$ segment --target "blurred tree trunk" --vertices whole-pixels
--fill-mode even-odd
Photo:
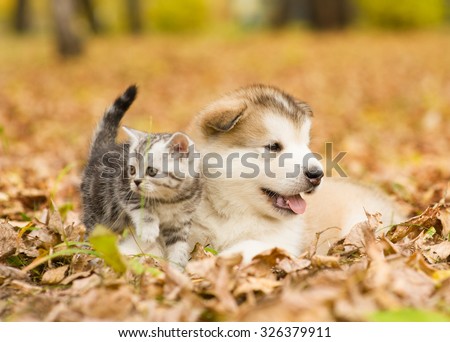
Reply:
[[[291,6],[291,0],[276,0],[275,4],[272,4],[269,10],[269,16],[268,20],[271,27],[280,27],[284,26],[289,22],[291,18],[291,14],[290,10]]]
[[[351,7],[348,0],[311,0],[311,19],[313,27],[320,29],[331,29],[342,28],[346,26],[350,21],[352,14]]]
[[[141,4],[140,0],[126,0],[127,11],[128,13],[129,21],[131,32],[136,33],[140,33],[142,30],[142,22],[140,13],[141,11]]]
[[[92,0],[80,0],[82,7],[83,10],[86,15],[90,28],[92,32],[97,34],[98,33],[102,30],[102,28],[98,19],[95,12]]]
[[[63,57],[67,57],[81,54],[82,50],[82,44],[81,40],[77,34],[75,27],[74,8],[74,0],[52,0],[52,5],[55,24],[55,31],[58,50]]]
[[[14,30],[19,33],[23,33],[28,32],[31,26],[29,8],[29,1],[27,0],[17,0],[14,15]]]

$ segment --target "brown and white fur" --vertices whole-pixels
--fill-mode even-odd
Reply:
[[[240,171],[249,171],[238,157],[234,158],[225,166],[210,167],[205,176],[202,200],[193,219],[190,240],[191,248],[196,241],[210,245],[221,253],[226,254],[238,252],[243,254],[246,261],[262,251],[275,247],[283,248],[295,255],[299,255],[315,240],[315,233],[330,227],[340,227],[329,231],[323,236],[328,240],[320,245],[323,253],[329,242],[348,232],[353,225],[366,219],[365,210],[369,212],[380,212],[385,225],[404,220],[395,205],[386,195],[349,181],[322,178],[322,167],[318,160],[311,156],[309,147],[312,112],[309,106],[276,88],[262,85],[256,85],[234,91],[212,103],[196,116],[188,130],[203,158],[215,153],[225,159],[232,154],[253,153],[252,163],[263,169],[265,160],[259,157],[276,143],[275,157],[270,159],[271,171],[276,175],[272,178],[260,171],[257,177],[242,178]],[[285,175],[296,166],[301,168],[301,172],[294,178]],[[280,165],[279,157],[283,153],[289,153],[293,156]],[[222,171],[221,177],[210,177],[215,171]],[[229,177],[222,175],[232,169]]]

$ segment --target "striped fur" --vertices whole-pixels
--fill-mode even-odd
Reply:
[[[188,239],[192,217],[202,195],[201,179],[198,173],[190,174],[185,172],[184,177],[175,174],[174,168],[177,165],[185,171],[193,161],[188,158],[193,149],[182,157],[173,154],[174,142],[181,142],[186,146],[193,144],[188,136],[179,132],[173,134],[163,133],[147,133],[129,128],[125,129],[130,138],[128,142],[122,144],[115,141],[121,119],[136,97],[136,86],[130,86],[105,113],[94,134],[89,157],[82,178],[81,191],[83,206],[83,221],[89,234],[98,223],[108,227],[114,232],[121,233],[128,227],[134,228],[139,239],[147,244],[160,244],[165,255],[171,262],[183,267],[188,261]],[[194,170],[199,168],[194,165]]]

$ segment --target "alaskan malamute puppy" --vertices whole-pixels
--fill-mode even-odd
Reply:
[[[323,236],[320,250],[326,251],[329,242],[348,232],[353,225],[366,219],[365,210],[372,213],[380,212],[385,225],[401,222],[403,218],[395,204],[381,193],[346,180],[325,179],[323,168],[309,147],[312,110],[307,104],[273,87],[260,85],[240,89],[225,96],[210,104],[193,119],[189,132],[202,156],[205,181],[203,199],[196,213],[191,231],[191,246],[196,242],[210,245],[221,253],[242,252],[246,261],[258,253],[274,247],[283,248],[295,255],[299,255],[315,238],[315,233],[331,227]]]

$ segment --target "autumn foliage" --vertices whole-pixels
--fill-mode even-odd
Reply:
[[[36,36],[19,40],[6,37],[0,41],[0,260],[0,319],[13,321],[155,320],[159,321],[278,320],[282,321],[446,320],[450,318],[450,210],[447,190],[450,177],[448,152],[450,139],[450,65],[443,56],[450,56],[450,44],[446,32],[388,34],[355,32],[316,34],[287,31],[218,36],[213,35],[124,37],[93,38],[84,56],[68,61],[61,61],[54,52],[50,41]],[[141,95],[125,118],[125,124],[142,130],[165,131],[183,130],[197,111],[223,93],[251,83],[265,83],[275,85],[308,102],[314,110],[312,149],[323,154],[326,142],[332,142],[334,151],[346,151],[342,166],[350,178],[379,186],[405,206],[412,218],[376,238],[374,232],[384,227],[375,213],[368,213],[368,220],[354,227],[348,236],[330,247],[326,256],[316,254],[314,245],[298,257],[290,256],[280,248],[259,255],[248,265],[243,265],[239,256],[228,258],[215,256],[212,247],[197,245],[184,274],[170,267],[164,261],[147,256],[125,258],[114,252],[116,237],[100,230],[94,240],[85,240],[84,229],[79,220],[80,208],[78,186],[92,131],[103,110],[131,82],[139,85]]]

